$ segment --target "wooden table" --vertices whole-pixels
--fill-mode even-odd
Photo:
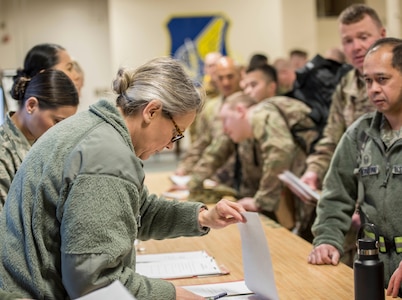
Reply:
[[[307,263],[307,257],[312,249],[312,245],[269,219],[262,216],[261,218],[271,254],[276,284],[280,299],[343,299],[347,300],[354,299],[353,285],[353,269],[341,263],[337,266],[325,265],[312,265]],[[218,264],[223,264],[231,273],[227,275],[200,278],[178,279],[170,281],[176,285],[188,285],[225,282],[244,280],[243,273],[240,234],[236,225],[217,230],[212,230],[208,235],[201,237],[180,238],[160,241],[150,240],[152,241],[141,242],[141,246],[144,250],[143,254],[187,251],[206,250],[210,255],[214,256]],[[150,190],[159,193],[164,191],[170,184],[166,173],[149,173],[146,181]],[[392,299],[390,296],[385,299]]]

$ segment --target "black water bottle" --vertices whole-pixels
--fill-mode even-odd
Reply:
[[[361,225],[357,238],[357,250],[358,256],[354,264],[354,288],[355,300],[385,300],[384,275],[384,264],[380,260],[378,255],[379,251],[379,236],[375,227],[374,224],[366,223]],[[374,233],[375,238],[365,236],[361,237],[364,229],[370,227]]]

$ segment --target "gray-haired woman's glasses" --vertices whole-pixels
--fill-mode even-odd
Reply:
[[[183,132],[180,129],[177,124],[172,117],[170,113],[166,112],[167,116],[169,117],[173,124],[175,128],[176,132],[176,134],[172,137],[171,142],[173,143],[183,138],[184,136]]]

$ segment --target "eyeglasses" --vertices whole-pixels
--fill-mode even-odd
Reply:
[[[169,117],[172,122],[174,126],[176,131],[176,135],[173,136],[171,140],[172,144],[173,143],[185,137],[183,133],[179,128],[177,124],[174,120],[169,112],[166,112],[167,116]]]

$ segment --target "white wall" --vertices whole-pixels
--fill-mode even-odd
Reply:
[[[317,18],[317,36],[320,37],[318,41],[319,41],[317,49],[317,52],[321,54],[321,55],[325,54],[326,50],[327,50],[333,47],[341,47],[340,39],[339,35],[338,22],[336,17],[331,18]]]
[[[107,0],[70,0],[66,1],[56,0],[0,0],[0,24],[5,23],[5,28],[0,29],[0,68],[13,68],[22,67],[26,52],[37,43],[50,42],[60,44],[82,65],[85,73],[85,81],[79,110],[85,109],[99,97],[94,92],[99,89],[109,88],[111,83],[109,29]],[[10,41],[6,43],[1,43],[1,37],[5,34],[10,34]]]
[[[156,56],[168,54],[169,38],[165,23],[173,16],[182,16],[222,14],[228,18],[230,23],[227,36],[227,41],[229,54],[241,63],[246,63],[252,54],[256,52],[262,52],[268,54],[272,61],[276,58],[287,54],[290,49],[296,47],[302,47],[312,53],[316,52],[316,24],[314,0],[297,1],[293,0],[254,0],[250,1],[236,0],[205,0],[201,1],[189,0],[185,1],[179,0],[109,0],[109,11],[111,31],[112,63],[114,69],[122,65],[137,65]],[[300,27],[300,16],[306,19]]]
[[[282,12],[281,16],[282,22],[284,42],[283,48],[284,52],[283,53],[287,55],[292,48],[299,48],[307,51],[310,57],[313,57],[317,52],[317,28],[316,5],[315,1],[304,1],[282,0]]]
[[[80,111],[99,98],[103,90],[109,90],[118,66],[137,66],[156,56],[167,55],[169,50],[169,35],[165,25],[172,16],[222,14],[228,18],[230,22],[227,37],[228,53],[242,63],[246,63],[252,54],[259,51],[268,54],[271,61],[280,56],[286,55],[291,48],[298,47],[306,49],[312,57],[315,53],[324,53],[328,48],[339,44],[338,28],[336,18],[320,19],[315,18],[315,0],[202,0],[67,0],[0,0],[0,69],[21,67],[25,54],[33,45],[43,42],[54,42],[63,45],[82,64],[86,75]],[[386,23],[386,0],[369,0],[366,2],[378,11],[382,20]],[[7,42],[3,42],[3,37],[8,34],[11,39]]]
[[[227,38],[228,52],[240,62],[245,62],[251,53],[256,51],[271,52],[280,52],[276,49],[282,45],[270,43],[272,36],[276,36],[279,26],[278,16],[270,16],[268,2],[276,3],[280,0],[253,0],[254,6],[241,0],[206,0],[200,1],[190,0],[186,1],[178,0],[135,0],[109,0],[112,48],[112,63],[114,68],[124,64],[137,65],[153,57],[167,54],[169,50],[169,36],[166,26],[169,19],[174,16],[208,15],[217,14],[222,14],[228,18],[230,23]],[[248,18],[251,13],[254,18]],[[273,23],[277,26],[268,26]]]

